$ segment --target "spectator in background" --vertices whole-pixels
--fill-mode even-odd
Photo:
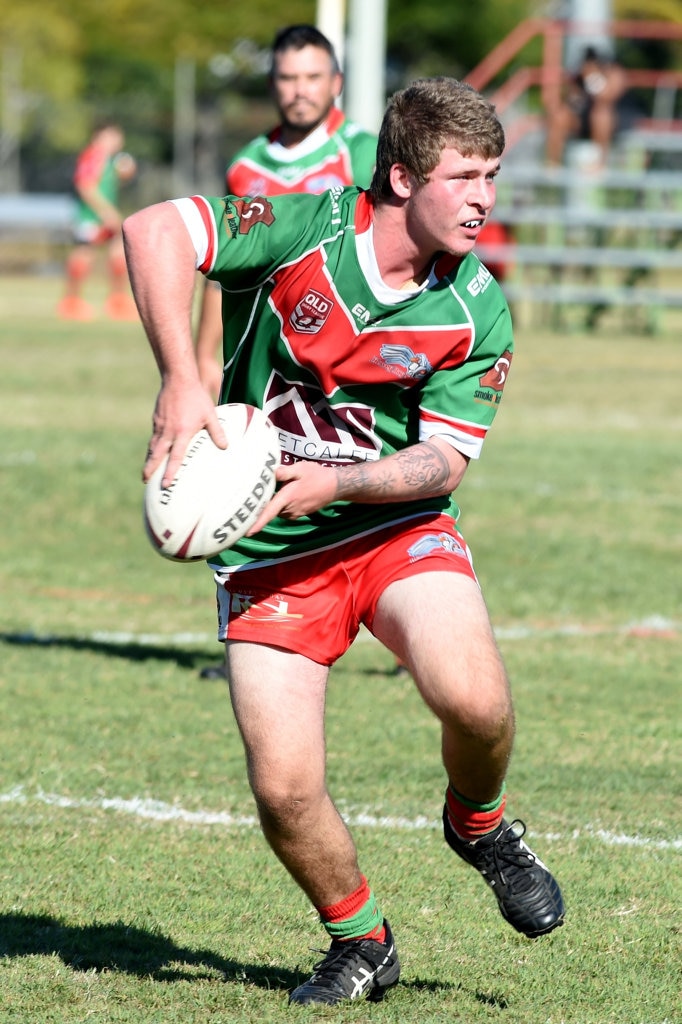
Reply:
[[[94,307],[83,298],[82,291],[85,282],[92,272],[98,249],[106,245],[109,282],[109,292],[105,305],[106,314],[116,320],[138,320],[135,305],[128,288],[128,280],[121,233],[122,215],[118,207],[119,184],[132,179],[136,172],[136,163],[131,155],[123,151],[125,139],[121,125],[107,120],[95,129],[88,144],[78,157],[73,182],[77,200],[73,232],[75,245],[67,260],[65,293],[57,308],[58,315],[63,319],[86,321],[92,320],[95,315]]]
[[[614,135],[624,126],[627,111],[625,101],[627,89],[625,70],[614,60],[600,53],[594,48],[589,46],[584,52],[578,71],[570,80],[562,101],[555,109],[548,109],[546,151],[547,163],[558,167],[563,163],[565,147],[569,139],[590,140],[597,148],[595,170],[606,166]]]
[[[275,195],[303,192],[320,193],[333,186],[356,184],[366,188],[370,183],[376,159],[376,137],[347,119],[335,105],[343,86],[343,77],[331,42],[313,25],[303,24],[284,27],[276,34],[272,47],[272,60],[269,78],[271,95],[280,121],[269,133],[256,137],[235,155],[226,172],[226,193],[240,196]],[[207,281],[204,288],[196,342],[196,355],[202,381],[217,402],[220,396],[223,360],[217,361],[223,340],[220,284]],[[203,668],[200,674],[203,679],[225,678],[224,663]],[[396,662],[396,670],[403,668]]]

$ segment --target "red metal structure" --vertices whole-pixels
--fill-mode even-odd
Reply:
[[[532,89],[538,88],[544,110],[555,108],[568,73],[563,63],[566,38],[579,36],[592,37],[598,32],[617,38],[636,40],[682,40],[682,24],[647,20],[624,20],[596,24],[536,18],[523,21],[503,40],[466,76],[466,80],[477,89],[487,92],[502,116],[517,101]],[[626,69],[629,88],[682,89],[682,71],[665,71]],[[513,71],[502,85],[490,88],[491,84],[530,42],[537,39],[542,40],[542,64],[538,67],[521,67]],[[524,134],[541,126],[544,115],[539,113],[522,115],[506,127],[509,147],[513,146]],[[659,131],[682,131],[682,123],[671,118],[661,119],[647,118],[638,127],[653,128]]]

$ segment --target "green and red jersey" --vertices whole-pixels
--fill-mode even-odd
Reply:
[[[258,136],[237,153],[227,170],[226,179],[228,192],[239,196],[278,195],[301,192],[318,194],[334,186],[356,184],[366,188],[370,183],[376,159],[376,137],[347,119],[340,109],[333,108],[326,120],[294,147],[283,147],[280,141],[281,127],[276,128],[268,134]]]
[[[353,187],[328,190],[320,196],[300,195],[248,199],[195,197],[174,201],[194,242],[197,269],[222,286],[225,366],[221,402],[247,402],[263,409],[277,428],[284,463],[305,459],[331,465],[375,460],[432,437],[442,437],[469,458],[477,458],[500,401],[512,356],[513,345],[510,312],[499,285],[473,252],[461,259],[445,255],[436,260],[423,287],[407,293],[389,288],[379,276],[372,241],[374,207],[367,192]],[[344,542],[350,538],[430,512],[447,512],[456,520],[460,511],[451,496],[436,499],[378,504],[338,502],[298,521],[275,520],[255,537],[244,538],[214,561],[229,566],[293,556]]]
[[[94,187],[109,202],[114,206],[118,205],[119,179],[114,159],[95,144],[90,144],[80,154],[77,161],[73,179],[77,194],[77,200],[75,220],[77,225],[82,226],[100,225],[101,220],[98,214],[82,199],[78,190],[83,187]]]

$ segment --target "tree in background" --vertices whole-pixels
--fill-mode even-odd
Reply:
[[[22,188],[50,191],[67,190],[75,155],[98,116],[115,117],[125,124],[129,146],[142,166],[168,167],[172,159],[177,61],[188,61],[193,69],[199,135],[207,140],[200,153],[217,176],[243,140],[268,127],[269,108],[265,72],[257,57],[266,51],[282,19],[280,0],[252,0],[249,4],[198,5],[192,0],[112,0],[105,5],[79,0],[63,5],[51,0],[24,0],[20,5],[0,0],[0,83],[2,90],[0,134],[0,190],[11,191],[7,171],[14,166]],[[462,78],[524,18],[555,14],[556,4],[537,4],[530,0],[480,0],[472,17],[470,6],[442,4],[441,0],[388,0],[387,25],[388,91],[420,75],[447,74]],[[682,21],[682,0],[648,0],[645,17]],[[316,0],[288,0],[286,22],[315,21]],[[614,14],[621,18],[642,16],[642,0],[614,0]],[[534,45],[511,68],[539,60],[539,44]],[[656,50],[655,60],[666,49],[666,59],[681,64],[678,53],[672,59],[664,42]]]

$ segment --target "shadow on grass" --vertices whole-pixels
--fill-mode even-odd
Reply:
[[[291,989],[300,981],[297,974],[286,969],[248,964],[225,958],[209,950],[199,950],[179,946],[170,938],[158,932],[141,929],[118,922],[73,926],[47,915],[24,915],[19,913],[0,915],[0,959],[33,955],[58,956],[64,964],[78,971],[115,971],[153,980],[170,982],[212,978],[270,989]]]
[[[11,633],[0,632],[0,643],[26,647],[59,647],[79,651],[87,651],[111,657],[123,658],[135,662],[151,660],[176,663],[179,667],[192,670],[209,662],[219,663],[222,651],[216,642],[217,652],[210,656],[205,650],[189,651],[180,648],[135,642],[131,642],[72,636],[46,635],[42,636],[28,632],[24,633],[15,632]]]
[[[67,966],[77,971],[118,972],[162,982],[170,982],[213,979],[229,983],[248,985],[270,990],[292,990],[308,976],[282,967],[249,964],[223,957],[212,951],[179,946],[170,938],[160,933],[127,925],[122,921],[76,926],[66,924],[50,915],[0,914],[0,960],[25,956],[57,956]],[[401,983],[401,987],[414,991],[434,994],[448,990],[462,990],[462,984],[417,978]],[[504,1005],[493,998],[476,993],[476,998],[494,1005]]]

